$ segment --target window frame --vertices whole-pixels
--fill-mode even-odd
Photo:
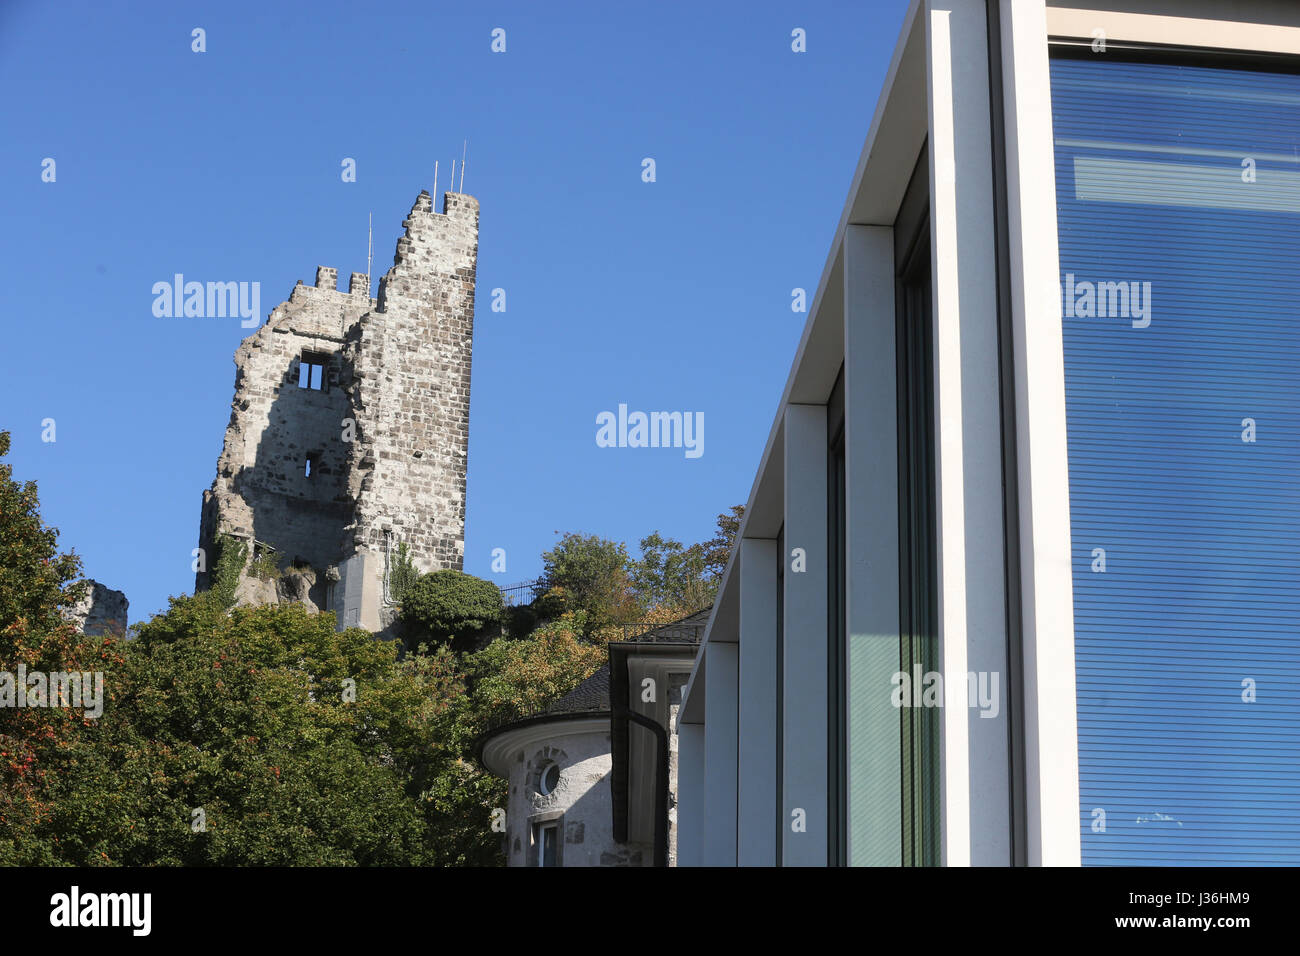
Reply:
[[[537,793],[543,796],[551,796],[559,787],[562,780],[563,772],[558,763],[554,761],[549,761],[539,770],[537,781]],[[553,768],[556,772],[556,781],[554,785],[549,787],[546,784],[546,778]]]
[[[895,358],[897,402],[899,670],[911,677],[918,663],[922,674],[939,670],[938,551],[936,442],[938,434],[934,417],[937,405],[934,352],[929,143],[921,151],[894,224],[895,318]],[[941,864],[942,816],[940,785],[941,708],[899,707],[900,790],[899,823],[901,862],[903,866],[931,866]]]
[[[312,350],[304,350],[299,357],[297,369],[298,373],[297,380],[298,388],[305,391],[327,392],[329,388],[328,373],[332,356],[328,353],[317,352]],[[312,385],[313,378],[318,381],[319,385]],[[315,373],[319,370],[319,378]],[[304,385],[304,376],[307,381]]]
[[[774,821],[775,835],[775,867],[783,866],[783,848],[785,828],[784,807],[784,733],[785,713],[784,672],[785,641],[784,626],[785,602],[786,545],[784,522],[777,533],[776,563],[775,672],[775,735],[776,751],[774,784],[776,813]]]
[[[563,868],[564,824],[564,811],[549,811],[531,815],[529,819],[529,840],[528,865],[534,867],[544,867],[544,835],[547,830],[555,832],[555,860],[552,867]]]
[[[848,860],[847,736],[848,724],[847,714],[848,700],[847,685],[848,655],[846,562],[847,558],[847,502],[845,428],[844,369],[842,364],[827,404],[827,535],[828,565],[827,586],[828,608],[827,701],[828,713],[827,758],[828,834],[827,863],[831,866],[844,866]]]

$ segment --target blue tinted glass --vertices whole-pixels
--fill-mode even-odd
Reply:
[[[1069,455],[1083,862],[1087,864],[1300,864],[1300,228],[1300,76],[1248,71],[1115,62],[1101,53],[1091,60],[1054,59],[1051,69],[1058,206]]]

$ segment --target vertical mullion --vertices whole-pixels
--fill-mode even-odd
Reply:
[[[777,811],[775,815],[775,866],[782,866],[784,861],[783,847],[786,822],[784,811],[784,727],[785,715],[784,672],[785,640],[784,617],[785,536],[783,525],[777,534],[776,599],[777,608],[776,619],[776,738],[775,798]]]
[[[937,717],[932,708],[911,706],[917,697],[923,697],[925,675],[937,670],[935,595],[934,434],[932,393],[933,371],[931,351],[928,259],[902,270],[898,343],[899,365],[900,434],[899,438],[900,512],[905,518],[900,530],[901,567],[906,571],[900,578],[900,670],[908,676],[913,699],[905,702],[900,717],[900,744],[902,755],[902,839],[905,865],[937,865],[938,861],[938,774]],[[928,250],[928,243],[917,242],[918,249]]]

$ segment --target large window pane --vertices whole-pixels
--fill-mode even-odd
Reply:
[[[1083,859],[1084,864],[1300,864],[1300,307],[1300,77],[1278,73],[1121,60],[1100,54],[1052,62],[1069,455]]]

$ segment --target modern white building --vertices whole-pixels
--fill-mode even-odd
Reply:
[[[1300,862],[1300,149],[1300,4],[1268,0],[915,0],[909,8],[750,493],[741,527],[679,715],[678,853],[681,865],[910,865],[1251,864]]]

